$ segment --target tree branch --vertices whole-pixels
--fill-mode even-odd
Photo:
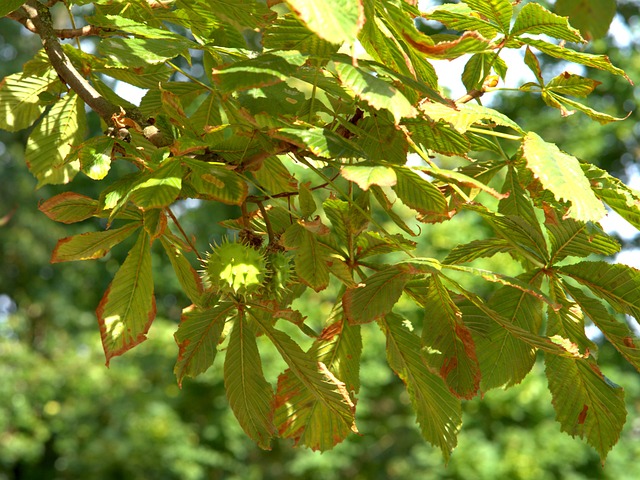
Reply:
[[[22,7],[28,20],[32,22],[35,31],[40,37],[46,53],[53,67],[64,82],[77,94],[84,100],[86,104],[108,123],[110,123],[112,115],[117,114],[121,108],[111,103],[96,91],[82,75],[78,72],[64,52],[52,26],[52,21],[49,9],[37,0],[28,0]]]
[[[68,39],[89,36],[98,36],[104,33],[111,33],[116,31],[116,30],[109,28],[91,25],[87,25],[81,28],[65,29],[54,29],[55,37],[62,39]],[[29,19],[24,13],[18,10],[7,15],[7,17],[20,23],[27,29],[33,33],[39,34],[32,20]]]

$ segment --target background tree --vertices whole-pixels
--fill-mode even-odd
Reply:
[[[358,379],[321,355],[333,351],[346,364],[357,359],[357,338],[347,336],[374,319],[386,334],[389,362],[405,382],[426,438],[447,453],[456,441],[441,428],[459,422],[459,400],[477,394],[481,372],[487,389],[493,386],[487,368],[496,334],[526,352],[532,345],[547,352],[547,371],[553,390],[581,379],[598,380],[588,394],[620,404],[620,390],[594,377],[593,344],[574,331],[561,331],[548,340],[531,324],[528,332],[509,323],[519,315],[500,310],[517,294],[542,316],[544,301],[552,307],[546,322],[563,329],[590,312],[633,364],[635,346],[625,341],[624,323],[616,323],[596,300],[554,276],[561,271],[587,284],[618,310],[633,313],[636,292],[603,280],[584,279],[586,265],[635,281],[636,270],[596,263],[556,269],[555,260],[592,253],[613,253],[617,248],[591,221],[602,212],[588,191],[576,188],[583,177],[575,170],[562,171],[569,187],[542,178],[544,169],[577,164],[574,159],[490,109],[452,103],[438,93],[423,55],[456,56],[470,48],[479,49],[471,62],[490,60],[498,44],[472,32],[456,38],[428,37],[413,30],[411,5],[392,2],[374,3],[381,23],[372,31],[343,12],[319,17],[356,30],[340,33],[346,41],[360,29],[360,40],[371,55],[380,54],[381,45],[399,53],[376,28],[397,27],[401,49],[411,56],[414,79],[364,58],[355,63],[315,36],[306,27],[330,36],[300,10],[298,18],[273,15],[262,41],[269,50],[253,58],[245,49],[261,39],[237,37],[235,25],[257,17],[230,18],[211,10],[203,27],[183,20],[190,9],[178,2],[177,9],[148,9],[147,3],[133,4],[123,13],[116,4],[99,6],[93,33],[130,33],[132,38],[107,37],[98,46],[107,57],[91,57],[65,47],[68,54],[102,91],[96,108],[112,126],[112,135],[82,144],[66,158],[60,152],[82,124],[80,102],[62,92],[44,57],[34,60],[16,82],[4,81],[7,124],[38,116],[53,102],[30,137],[26,160],[42,185],[70,179],[79,167],[92,179],[116,180],[103,192],[84,197],[64,193],[45,203],[42,210],[63,221],[119,215],[134,222],[106,233],[73,237],[58,244],[53,260],[99,257],[142,221],[142,231],[98,308],[107,360],[140,340],[153,305],[150,286],[148,238],[160,238],[194,307],[186,312],[176,337],[183,353],[176,367],[179,378],[203,371],[215,350],[205,349],[184,360],[194,326],[207,326],[200,343],[216,347],[209,326],[233,321],[225,363],[226,388],[246,390],[229,400],[244,429],[265,447],[274,424],[254,424],[266,411],[242,401],[273,395],[263,379],[230,386],[229,382],[261,370],[253,349],[256,327],[262,332],[260,347],[270,360],[266,378],[274,379],[279,365],[271,341],[291,370],[279,379],[275,401],[294,409],[294,428],[275,415],[279,433],[318,448],[330,447],[336,438],[315,426],[304,398],[289,397],[286,391],[306,386],[317,403],[336,413],[337,433],[347,433],[352,420],[352,398]],[[360,252],[410,251],[411,241],[389,232],[394,225],[408,234],[413,225],[387,202],[394,195],[419,212],[421,221],[439,221],[457,214],[450,223],[425,227],[425,232],[451,232],[481,218],[503,238],[493,239],[485,226],[477,229],[477,242],[457,253],[459,261],[507,251],[521,263],[507,262],[504,255],[493,265],[500,275],[438,262],[447,252],[424,248],[417,260],[397,255],[372,264]],[[189,250],[189,234],[181,241],[167,228],[166,219],[178,220],[168,204],[185,197],[222,201],[241,207],[228,213],[224,225],[242,231],[241,242],[224,243],[210,251],[203,292],[189,264],[171,246]],[[557,413],[564,428],[585,436],[604,455],[622,425],[619,415],[607,428],[594,431],[590,420],[604,413],[595,402]],[[140,106],[146,113],[123,116],[112,106],[123,104],[95,73],[101,70],[136,83],[149,75],[148,92]],[[298,322],[311,296],[304,286],[320,291],[331,273],[335,279],[325,298],[342,298],[346,313]],[[617,182],[609,192],[596,182],[614,182],[604,172],[586,168],[597,194],[634,222],[634,207],[620,200],[636,194]],[[564,36],[579,35],[563,21],[535,5],[514,13],[530,33],[551,19]],[[200,80],[170,60],[190,47],[204,52],[204,72]],[[586,79],[560,75],[546,92],[576,93],[595,85]],[[471,2],[485,17],[484,34],[519,36],[504,21]],[[405,314],[419,330],[423,321],[408,304],[409,297],[427,310],[422,339],[404,329],[398,313]],[[602,58],[562,49],[562,56],[623,75]],[[472,273],[506,286],[493,293],[488,285],[440,273],[442,268]],[[430,17],[452,24],[468,14],[462,5],[433,11]],[[261,312],[298,323],[303,333],[317,338],[313,342],[279,322],[276,330]],[[436,391],[451,410],[438,416],[423,399]],[[491,371],[515,384],[533,363],[530,355],[519,371]],[[422,154],[425,164],[410,169],[402,165],[409,147]],[[170,70],[183,72],[194,82],[156,84]],[[42,6],[28,1],[24,8],[36,30]],[[469,87],[469,101],[488,88],[484,66],[476,89]],[[442,344],[432,327],[453,328],[451,342]],[[486,160],[473,161],[463,148],[493,152]],[[507,146],[486,139],[511,138],[514,157],[501,157]],[[204,252],[212,231],[206,229],[192,248]],[[534,278],[543,274],[554,281],[542,292]],[[33,82],[45,87],[35,105],[24,98],[34,98]],[[121,294],[126,294],[138,312],[122,310]],[[188,25],[197,44],[175,35]],[[143,269],[142,281],[131,281],[131,264]],[[491,130],[494,123],[511,126],[512,134]],[[600,121],[614,120],[610,115],[586,111]],[[465,158],[429,158],[433,151]],[[541,151],[555,162],[535,164]],[[432,183],[415,173],[423,170],[438,179]],[[206,121],[194,125],[201,110],[206,110]],[[537,43],[544,52],[557,53],[550,45]],[[299,39],[296,45],[277,44],[284,39]],[[548,366],[555,354],[562,369]],[[493,299],[486,303],[468,289]],[[538,73],[531,52],[527,63]],[[485,191],[501,202],[477,195]],[[520,279],[505,276],[526,271]],[[134,78],[123,65],[136,68]],[[523,360],[517,354],[502,361]],[[312,369],[314,358],[325,362]],[[450,314],[432,321],[442,310]],[[390,312],[403,290],[402,301]],[[290,338],[305,346],[303,353]],[[522,228],[525,237],[512,238]],[[29,24],[23,15],[12,16]]]

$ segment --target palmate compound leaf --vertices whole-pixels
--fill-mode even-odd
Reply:
[[[566,214],[569,217],[579,221],[599,221],[605,216],[606,212],[603,204],[598,199],[592,190],[588,180],[581,169],[579,161],[574,157],[563,152],[554,144],[546,142],[539,136],[533,132],[528,132],[524,138],[522,146],[522,154],[528,168],[541,183],[543,187],[551,192],[558,201],[566,201],[572,203]]]
[[[640,270],[623,264],[611,264],[604,261],[583,261],[578,263],[564,266],[559,268],[558,272],[572,278],[588,288],[591,292],[605,301],[618,312],[632,316],[640,322]]]
[[[453,395],[439,376],[430,371],[422,354],[422,347],[420,338],[408,329],[403,318],[395,314],[390,313],[378,320],[379,325],[386,337],[387,360],[390,366],[405,384],[423,437],[432,444],[440,448],[445,459],[448,460],[451,452],[457,443],[457,434],[462,421],[460,400]]]
[[[192,306],[184,310],[179,326],[174,337],[179,348],[178,357],[174,369],[178,384],[181,387],[184,377],[195,377],[204,372],[212,365],[217,353],[217,346],[223,331],[226,320],[237,312],[237,306],[231,302],[221,302],[215,305],[203,308]]]
[[[321,38],[331,43],[340,44],[346,42],[353,44],[365,21],[363,4],[363,0],[326,0],[320,3],[307,0],[285,0],[289,7],[308,28]]]
[[[256,442],[262,449],[270,449],[270,443],[276,432],[273,420],[274,394],[271,386],[264,378],[260,355],[258,351],[254,326],[247,322],[245,314],[239,310],[235,316],[224,363],[224,379],[227,397],[230,405],[238,421],[246,434]]]
[[[75,93],[71,92],[56,102],[44,117],[39,121],[29,137],[25,152],[25,159],[30,171],[38,179],[38,185],[69,183],[75,176],[80,168],[79,160],[65,164],[65,159],[73,147],[79,144],[83,139],[87,124],[83,101]]]
[[[585,355],[571,358],[545,354],[545,369],[557,421],[561,424],[562,430],[573,436],[577,435],[584,439],[596,449],[603,460],[619,438],[627,414],[625,406],[623,389],[610,381],[604,376],[588,351],[580,352]],[[575,313],[568,302],[562,301],[563,307],[558,311],[549,311],[547,321],[547,335],[572,342],[576,345],[584,344],[586,337],[583,329],[576,329]]]
[[[476,348],[470,331],[465,325],[460,311],[455,304],[449,292],[437,275],[432,275],[429,281],[426,293],[418,298],[424,309],[424,316],[422,334],[422,340],[427,349],[424,355],[427,363],[438,372],[445,382],[450,390],[456,397],[468,399],[473,398],[477,393],[480,383],[480,370],[476,354]]]
[[[103,231],[93,232],[86,233],[60,239],[53,251],[51,259],[51,263],[102,258],[116,245],[124,240],[140,227],[139,223],[132,222],[120,228]]]
[[[323,362],[305,352],[285,333],[274,328],[270,316],[248,311],[267,338],[271,341],[289,367],[278,379],[275,408],[275,421],[280,435],[294,440],[296,444],[302,444],[314,450],[328,450],[344,439],[349,432],[357,433],[355,422],[355,407],[344,382],[337,378]]]
[[[155,317],[156,311],[155,299],[153,293],[153,280],[151,262],[151,248],[149,235],[142,229],[136,242],[129,252],[124,262],[119,268],[96,310],[107,367],[112,357],[120,355],[147,339],[146,335]]]

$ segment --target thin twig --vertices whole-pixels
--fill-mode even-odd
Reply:
[[[257,205],[263,217],[268,236],[269,241],[269,245],[275,245],[275,235],[269,218],[265,207],[262,202],[257,202]]]
[[[166,206],[166,210],[172,220],[180,232],[187,243],[194,252],[200,261],[204,260],[199,253],[197,249],[182,227],[179,221],[170,208]]]

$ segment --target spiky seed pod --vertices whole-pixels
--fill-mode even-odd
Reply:
[[[212,247],[204,262],[203,280],[206,287],[216,291],[232,293],[245,296],[257,292],[263,284],[267,275],[267,267],[265,257],[258,251],[246,244],[224,241],[220,245]]]
[[[294,279],[294,272],[293,267],[288,256],[280,252],[269,254],[267,264],[268,269],[267,286],[268,292],[275,296],[275,298],[280,299],[288,289],[289,285]]]

